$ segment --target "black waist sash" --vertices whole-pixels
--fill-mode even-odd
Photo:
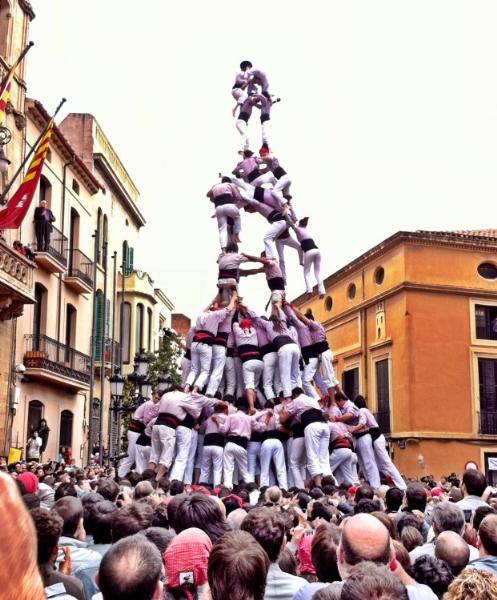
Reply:
[[[169,413],[159,413],[155,425],[164,425],[169,427],[175,429],[182,423],[176,416]]]
[[[260,432],[252,431],[250,439],[250,442],[258,443],[262,442],[262,436],[263,436],[262,432]]]
[[[222,194],[218,196],[213,198],[212,199],[212,203],[213,202],[216,208],[223,205],[232,204],[235,202],[230,194]]]
[[[239,346],[238,347],[238,354],[242,362],[242,363],[246,362],[250,360],[261,360],[260,350],[258,346],[250,344],[244,344]]]
[[[239,270],[237,269],[219,269],[218,275],[218,279],[235,279],[238,283],[239,279]]]
[[[186,348],[184,357],[189,360],[191,361],[191,350]]]
[[[308,365],[310,357],[311,358],[317,358],[319,354],[315,348],[314,344],[311,345],[302,347],[301,346],[301,351],[302,357],[306,365],[307,363]]]
[[[277,430],[271,430],[267,431],[262,434],[263,442],[270,439],[276,439],[282,442],[286,442],[289,438],[289,434],[285,432]]]
[[[234,357],[234,348],[232,347],[228,347],[226,356],[232,358]]]
[[[131,419],[129,425],[128,430],[137,433],[141,433],[143,432],[145,428],[145,424],[144,423],[140,421],[135,419]]]
[[[211,346],[214,340],[214,335],[212,332],[205,330],[198,330],[195,334],[193,338],[193,341],[199,343],[204,343]]]
[[[275,348],[276,352],[277,351],[282,347],[285,345],[291,344],[295,343],[293,339],[290,336],[286,335],[279,335],[273,340],[273,344]]]
[[[136,442],[136,445],[143,446],[147,446],[145,447],[151,446],[151,437],[147,436],[144,432],[140,434],[140,435]]]
[[[248,444],[249,440],[245,437],[233,435],[229,435],[227,438],[227,442],[231,442],[245,449],[247,449]]]
[[[194,428],[196,424],[196,420],[189,414],[187,414],[185,418],[179,424],[179,426],[186,427],[184,428],[193,429]]]
[[[285,175],[286,175],[286,171],[280,166],[277,166],[272,172],[276,179],[279,179]]]
[[[273,291],[277,290],[284,291],[285,289],[285,283],[283,277],[275,277],[268,279],[267,278],[267,283],[270,290]]]
[[[382,434],[382,433],[379,427],[373,427],[369,429],[369,432],[372,438],[373,442],[377,440]]]
[[[329,345],[327,341],[328,340],[323,340],[314,344],[313,345],[318,355],[323,353],[329,350]]]
[[[247,180],[250,184],[253,181],[262,174],[260,170],[257,168],[256,168],[247,175]]]
[[[314,249],[318,248],[313,239],[312,238],[308,238],[301,241],[300,244],[301,247],[304,252]]]
[[[272,224],[273,223],[279,221],[285,220],[285,219],[284,215],[280,212],[276,210],[273,210],[267,217],[267,221]]]
[[[223,434],[219,433],[210,433],[205,435],[203,445],[205,447],[209,446],[213,446],[224,447],[225,443],[225,439]]]
[[[354,438],[358,439],[363,437],[371,433],[370,432],[369,430],[365,431],[359,432],[353,434]]]
[[[321,410],[320,409],[310,408],[303,413],[301,417],[301,422],[305,429],[309,425],[316,422],[325,422],[325,419]]]
[[[218,330],[217,334],[214,339],[214,345],[223,346],[223,347],[227,347],[227,342],[229,334],[226,332],[219,332]]]
[[[263,357],[268,354],[275,351],[275,348],[273,343],[267,343],[269,344],[264,344],[264,345],[260,347],[260,351],[261,357]]]
[[[304,425],[301,423],[294,423],[291,427],[294,439],[304,437]]]

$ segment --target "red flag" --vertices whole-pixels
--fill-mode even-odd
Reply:
[[[17,229],[21,224],[28,210],[37,187],[43,167],[53,129],[53,118],[50,122],[46,132],[42,138],[35,153],[28,170],[21,184],[16,193],[12,196],[4,210],[0,212],[0,229]]]

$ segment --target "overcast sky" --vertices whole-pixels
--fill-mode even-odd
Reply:
[[[299,216],[310,215],[309,229],[322,251],[325,277],[397,230],[494,228],[497,179],[497,1],[416,0],[312,1],[278,0],[249,4],[230,1],[106,0],[33,0],[37,17],[31,24],[31,38],[36,44],[27,58],[28,95],[40,99],[49,111],[66,95],[65,112],[90,112],[97,118],[141,193],[140,207],[148,220],[134,265],[148,272],[180,311],[193,317],[214,296],[218,242],[212,206],[204,194],[217,180],[217,173],[232,171],[240,143],[231,114],[233,103],[230,91],[239,62],[246,58],[268,73],[272,91],[283,98],[272,110],[272,148],[293,180],[294,203]],[[242,249],[249,253],[260,253],[266,223],[260,216],[242,213]],[[262,310],[269,295],[260,275],[241,284],[247,302]],[[302,274],[294,255],[289,254],[289,290],[291,297],[304,291]],[[253,148],[259,148],[258,118],[252,120]]]

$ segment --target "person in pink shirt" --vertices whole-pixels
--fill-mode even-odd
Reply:
[[[198,317],[195,326],[196,331],[193,338],[191,349],[191,369],[186,381],[185,391],[201,391],[208,380],[211,368],[212,354],[212,345],[217,333],[219,325],[231,312],[234,309],[237,298],[236,292],[233,292],[229,305],[225,308],[218,308],[217,299]]]
[[[259,157],[255,157],[253,152],[245,148],[242,153],[242,159],[235,167],[232,173],[237,177],[254,186],[263,186],[268,184],[272,186],[276,185],[276,179],[271,171],[268,170],[267,167]]]
[[[325,294],[325,289],[321,273],[321,254],[319,249],[309,233],[307,229],[308,217],[305,217],[296,224],[288,218],[287,221],[290,226],[295,232],[298,241],[303,251],[303,260],[304,278],[306,286],[306,292],[312,295],[311,268],[313,268],[320,298],[324,298]]]
[[[256,390],[262,377],[263,367],[258,342],[257,331],[249,318],[242,318],[239,324],[236,320],[232,326],[238,355],[242,363],[242,371],[245,395],[248,403],[249,410],[249,414],[255,414]]]
[[[231,490],[233,486],[233,476],[235,465],[237,466],[240,478],[247,483],[253,482],[253,479],[248,470],[248,464],[247,449],[252,430],[252,419],[246,412],[248,407],[245,401],[237,400],[239,408],[235,414],[229,414],[223,423],[218,416],[214,415],[213,420],[217,422],[220,432],[226,436],[226,444],[224,449],[223,464],[223,484]]]
[[[357,460],[353,451],[353,440],[345,424],[338,422],[329,421],[328,425],[330,432],[330,467],[338,485],[346,484],[347,485],[358,485],[359,481],[356,468]]]
[[[269,486],[270,482],[270,473],[271,463],[273,463],[276,475],[278,486],[283,489],[288,489],[287,473],[286,466],[284,445],[289,437],[289,433],[283,426],[279,419],[279,415],[283,407],[280,405],[275,406],[274,410],[268,410],[264,416],[257,421],[257,430],[263,432],[260,454],[261,473],[260,480],[260,486]]]
[[[206,484],[212,483],[215,488],[221,484],[223,467],[223,457],[225,441],[225,436],[220,431],[220,427],[228,415],[228,404],[224,402],[219,402],[214,408],[214,414],[209,417],[205,422],[202,429],[204,434],[202,458],[200,477],[200,482]]]
[[[215,207],[215,215],[217,219],[220,245],[222,251],[225,252],[228,242],[228,219],[232,219],[233,223],[233,242],[240,243],[241,222],[239,208],[242,199],[240,195],[239,188],[233,183],[229,177],[222,177],[221,183],[216,184],[208,191],[207,195]]]

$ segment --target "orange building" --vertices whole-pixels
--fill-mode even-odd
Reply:
[[[325,280],[326,298],[319,299],[315,289],[312,297],[301,296],[293,301],[302,311],[311,306],[315,317],[325,326],[333,353],[335,370],[345,392],[351,398],[360,393],[366,397],[389,441],[394,460],[403,474],[413,476],[432,474],[436,477],[453,472],[461,473],[467,462],[475,462],[497,485],[497,228],[478,231],[431,232],[398,232],[348,264]]]

